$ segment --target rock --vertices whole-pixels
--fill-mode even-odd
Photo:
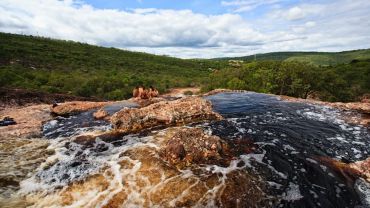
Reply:
[[[365,159],[367,160],[359,161],[354,163],[350,163],[349,166],[354,169],[360,172],[361,176],[370,183],[370,158]]]
[[[98,120],[108,119],[106,118],[109,117],[108,111],[107,113],[102,107],[101,109],[100,109],[93,114],[94,118]]]
[[[320,105],[324,105],[344,110],[351,110],[356,111],[361,113],[370,114],[370,103],[364,102],[351,102],[347,103],[339,102],[327,102],[316,100],[308,99],[296,98],[283,95],[279,95],[278,97],[279,97],[283,100],[294,102],[308,103],[313,104]]]
[[[20,107],[22,108],[16,107],[6,108],[0,111],[0,117],[4,117],[7,116],[13,118],[17,123],[17,125],[4,126],[0,128],[0,136],[5,138],[10,137],[39,137],[41,134],[42,124],[47,121],[51,119],[50,113],[50,109],[49,105],[44,104],[42,105],[36,105],[25,107]]]
[[[347,115],[343,117],[344,120],[350,123],[363,125],[368,126],[370,125],[370,103],[368,102],[352,102],[348,103],[336,102],[327,102],[310,99],[308,99],[296,98],[283,95],[279,95],[278,97],[283,100],[291,102],[307,103],[317,105],[330,106],[328,107],[336,108],[341,110],[350,111],[356,112],[361,114],[361,116],[355,115]]]
[[[227,144],[221,140],[218,136],[214,136],[206,134],[203,129],[199,128],[178,127],[176,128],[171,128],[166,130],[164,135],[159,135],[156,139],[164,143],[160,151],[160,155],[167,161],[173,164],[178,164],[183,163],[183,165],[187,165],[195,163],[199,164],[214,163],[224,163],[223,159],[229,158],[227,154]]]
[[[102,107],[110,103],[108,102],[88,102],[80,101],[77,101],[73,102],[68,102],[60,104],[51,109],[52,113],[53,113],[60,116],[66,116],[82,112],[86,111],[91,109],[98,108]]]
[[[168,101],[168,100],[162,97],[153,97],[155,98],[146,99],[136,98],[132,98],[128,100],[131,101],[137,104],[142,107],[143,107],[156,103],[163,101]]]
[[[320,92],[316,91],[312,91],[310,92],[309,92],[306,99],[310,99],[314,100],[321,101],[321,100],[320,96],[321,98]]]
[[[348,103],[336,102],[334,103],[326,103],[326,105],[330,105],[329,106],[345,110],[350,110],[357,111],[361,113],[370,114],[370,103],[354,102]]]
[[[168,97],[176,97],[178,98],[183,97],[187,97],[189,95],[194,95],[199,94],[200,90],[200,88],[194,87],[190,87],[186,88],[175,88],[171,89],[166,93],[161,96]]]
[[[11,118],[7,116],[5,117],[1,120],[0,121],[0,126],[2,126],[15,125],[16,123],[13,118]]]
[[[125,133],[130,133],[137,132],[144,129],[148,129],[161,126],[173,126],[181,124],[185,124],[200,121],[223,119],[219,114],[212,111],[212,106],[210,102],[198,97],[190,97],[172,101],[164,101],[157,103],[138,109],[124,109],[114,114],[111,118],[111,122],[116,130]]]
[[[360,161],[352,163],[345,163],[331,158],[323,157],[318,157],[318,160],[335,171],[344,178],[348,182],[353,185],[356,180],[360,177],[364,179],[368,182],[370,182],[370,158],[367,159],[363,161]]]

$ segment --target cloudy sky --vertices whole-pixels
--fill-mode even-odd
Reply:
[[[279,51],[337,51],[370,48],[370,0],[63,0],[0,0],[0,31],[12,33],[37,35],[41,36],[85,42],[92,44],[167,55],[184,58],[203,58],[241,56],[259,53]]]

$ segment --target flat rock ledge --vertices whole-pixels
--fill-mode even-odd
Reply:
[[[90,110],[91,109],[100,108],[106,105],[112,103],[110,102],[93,102],[79,101],[75,101],[73,102],[68,102],[60,104],[54,107],[52,107],[51,112],[59,116],[67,116],[79,113]]]
[[[221,120],[222,116],[217,113],[213,112],[211,102],[199,97],[189,97],[173,101],[163,101],[138,109],[124,109],[114,114],[111,118],[111,122],[115,130],[116,130],[122,133],[134,133],[143,130],[161,126],[165,127],[181,125],[202,121],[213,120]]]

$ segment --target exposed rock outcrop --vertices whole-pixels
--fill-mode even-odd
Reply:
[[[163,142],[162,147],[160,151],[160,155],[167,161],[173,164],[177,164],[188,165],[195,163],[199,164],[202,163],[218,163],[222,162],[223,157],[227,155],[228,149],[227,144],[221,140],[218,136],[214,136],[206,134],[203,129],[199,128],[192,128],[182,127],[180,128],[173,128],[167,129],[165,135],[160,135],[155,138],[158,140]]]
[[[370,183],[370,158],[368,158],[365,160],[352,163],[349,164],[350,167],[360,172],[361,176],[365,179]]]
[[[60,116],[66,116],[82,112],[92,109],[97,108],[103,107],[111,102],[88,102],[76,101],[74,102],[68,102],[56,105],[55,107],[52,107],[52,113],[53,113]]]
[[[341,175],[349,182],[353,184],[356,179],[360,177],[364,179],[368,182],[370,183],[370,158],[367,159],[363,161],[360,161],[352,163],[345,163],[334,159],[323,157],[318,157],[319,161],[326,165],[337,172],[337,173]]]
[[[370,103],[368,102],[352,102],[348,103],[336,102],[327,102],[310,99],[306,99],[290,97],[288,96],[280,95],[279,97],[283,100],[294,102],[306,103],[318,105],[327,106],[334,108],[341,109],[339,110],[351,111],[356,112],[360,114],[360,116],[357,115],[344,117],[343,119],[350,123],[363,125],[368,126],[370,125]]]
[[[327,102],[310,99],[306,99],[290,97],[288,96],[280,95],[279,97],[284,100],[295,102],[311,103],[313,104],[330,106],[331,107],[340,109],[345,110],[352,110],[357,111],[361,113],[370,114],[370,103],[364,102],[351,102],[347,103],[339,102]]]
[[[71,183],[67,187],[46,195],[28,197],[30,203],[35,203],[38,207],[59,206],[110,207],[151,207],[157,205],[163,207],[196,207],[200,206],[209,207],[270,207],[273,201],[264,194],[266,184],[251,173],[244,170],[242,166],[238,166],[238,161],[234,160],[224,167],[212,166],[217,161],[210,158],[221,156],[222,142],[219,137],[209,135],[200,128],[173,127],[157,132],[153,136],[148,138],[147,143],[135,145],[121,152],[117,164],[104,168],[99,172],[88,177],[84,180]],[[210,169],[203,166],[194,166],[183,169],[176,167],[161,156],[162,149],[167,153],[173,153],[187,157],[187,153],[200,153],[200,161],[208,161]],[[79,137],[72,141],[89,148],[96,146],[94,136],[85,137]],[[173,149],[169,148],[171,141],[178,139],[183,143],[183,152],[177,148]],[[206,152],[211,152],[212,157],[204,154]],[[97,198],[95,193],[100,194]]]
[[[109,119],[109,115],[108,112],[107,112],[102,108],[100,109],[93,114],[94,118],[98,120]]]
[[[219,114],[212,111],[212,106],[210,102],[198,97],[193,97],[189,98],[185,98],[173,101],[165,101],[157,103],[138,109],[124,109],[114,114],[111,118],[111,122],[116,130],[125,133],[137,132],[144,129],[148,129],[161,126],[172,126],[200,121],[213,120],[221,119],[222,118]]]
[[[37,137],[41,136],[41,129],[43,122],[51,119],[50,110],[49,105],[42,104],[44,105],[35,105],[26,107],[18,108],[7,108],[1,111],[0,112],[0,118],[8,116],[14,119],[17,125],[13,125],[0,127],[0,137],[5,137],[3,138],[10,137]]]

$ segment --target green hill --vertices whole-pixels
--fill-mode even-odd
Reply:
[[[370,59],[370,49],[366,49],[362,50],[358,50],[339,52],[275,52],[271,53],[259,54],[249,56],[239,57],[223,58],[221,59],[234,60],[238,60],[251,61],[258,60],[256,61],[266,60],[289,61],[298,61],[312,63],[312,64],[325,66],[341,64],[345,63],[349,63],[353,60],[365,60]]]
[[[95,96],[110,99],[118,99],[130,97],[131,89],[137,85],[142,84],[146,86],[153,85],[163,91],[171,87],[182,87],[202,84],[203,79],[208,76],[210,72],[209,68],[216,67],[217,62],[208,60],[188,60],[137,52],[133,52],[112,48],[100,47],[76,42],[59,40],[30,36],[0,33],[0,86],[15,87],[20,87],[28,89],[35,89],[47,92],[58,93],[68,93],[83,96]]]

